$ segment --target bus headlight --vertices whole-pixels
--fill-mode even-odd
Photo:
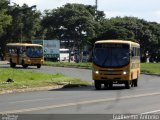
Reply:
[[[97,70],[94,72],[97,74],[99,74],[99,71]]]
[[[28,59],[26,60],[29,62],[32,60]]]
[[[126,75],[127,73],[127,71],[123,71],[123,75]]]
[[[93,68],[93,72],[96,74],[99,74],[99,71]]]

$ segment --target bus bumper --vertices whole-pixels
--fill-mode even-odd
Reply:
[[[44,63],[44,60],[42,59],[27,59],[26,61],[25,59],[25,64],[29,65],[33,65],[42,64]]]
[[[120,75],[108,76],[99,76],[93,75],[93,80],[98,80],[109,81],[118,82],[128,80],[130,80],[129,74],[128,76],[124,75],[118,76]]]

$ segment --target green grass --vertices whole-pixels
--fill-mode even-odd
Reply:
[[[155,74],[160,75],[160,63],[141,63],[141,71],[142,73]]]
[[[69,62],[55,62],[45,61],[45,63],[43,64],[51,66],[64,67],[70,67],[83,68],[91,68],[92,64],[91,62],[81,62],[77,63]]]
[[[89,85],[89,83],[84,81],[82,81],[76,78],[67,77],[61,74],[47,74],[41,73],[30,71],[26,71],[20,70],[9,68],[3,68],[5,69],[0,69],[0,91],[6,90],[21,89],[27,88],[42,87],[50,86],[61,85],[77,85],[81,86],[85,85]],[[10,78],[14,80],[14,82],[11,82],[9,83],[5,81],[9,78]]]
[[[67,77],[61,74],[48,74],[40,73],[32,71],[24,71],[19,69],[5,68],[0,68],[0,92],[6,90],[22,89],[27,88],[44,87],[48,86],[63,85],[68,87],[81,86],[85,86],[90,85],[88,82],[79,80],[80,79],[75,78]],[[141,63],[141,71],[142,73],[155,74],[160,75],[160,63]],[[59,62],[45,62],[46,65],[69,67],[74,67],[87,68],[91,68],[92,64],[93,63],[77,63]],[[8,78],[10,78],[14,80],[14,82],[9,82],[11,83],[6,82]]]
[[[76,63],[62,62],[50,62],[46,61],[45,64],[46,65],[54,66],[65,67],[70,67],[85,68],[92,68],[92,63],[87,62],[85,63]],[[144,73],[149,74],[153,74],[160,75],[160,63],[141,63],[141,72]]]

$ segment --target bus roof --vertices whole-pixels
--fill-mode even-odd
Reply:
[[[9,43],[5,45],[10,46],[37,46],[42,47],[42,45],[38,44],[25,43]]]
[[[58,49],[61,51],[69,51],[69,49],[63,48]]]
[[[135,42],[127,40],[98,40],[100,41],[96,41],[95,44],[100,43],[122,43],[133,44],[139,46],[139,44]]]

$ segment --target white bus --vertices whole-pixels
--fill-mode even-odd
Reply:
[[[69,49],[61,48],[60,51],[60,61],[68,61],[69,59]]]

